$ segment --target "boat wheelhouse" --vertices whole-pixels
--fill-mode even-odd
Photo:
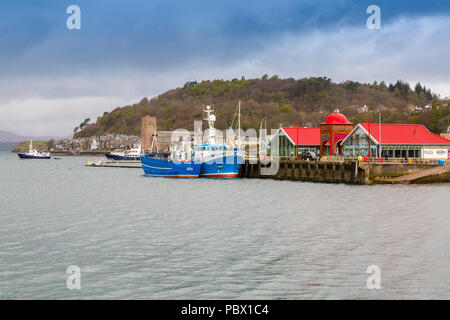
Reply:
[[[242,153],[236,145],[218,143],[214,125],[216,118],[214,114],[214,110],[209,105],[203,110],[206,114],[205,119],[204,120],[208,122],[209,127],[207,131],[206,143],[197,145],[194,145],[194,155],[200,159],[201,163],[200,177],[219,178],[235,178],[239,176],[240,167],[244,160]]]

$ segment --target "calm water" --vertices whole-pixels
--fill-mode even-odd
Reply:
[[[144,177],[140,169],[84,168],[85,158],[67,158],[43,161],[20,161],[15,154],[0,151],[0,298],[77,299],[130,299],[287,299],[450,298],[450,185],[418,186],[356,186],[261,180],[176,180]],[[66,268],[77,264],[81,269],[81,290],[67,290],[66,285]],[[367,290],[368,265],[378,265],[381,269],[381,290]]]

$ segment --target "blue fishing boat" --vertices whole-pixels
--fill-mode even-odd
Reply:
[[[22,153],[19,152],[18,155],[20,159],[50,159],[50,153],[46,152],[40,152],[33,148],[33,145],[31,140],[30,143],[28,152]]]
[[[180,143],[172,146],[170,153],[151,152],[140,157],[140,158],[145,175],[157,177],[191,178],[195,178],[199,177],[201,164],[193,155],[191,147],[191,141],[184,140]],[[156,136],[153,141],[153,143],[156,139]]]
[[[211,106],[207,106],[203,111],[207,114],[204,120],[208,122],[209,127],[206,144],[196,145],[194,147],[194,155],[201,159],[200,177],[217,178],[236,178],[238,177],[241,165],[244,161],[243,153],[240,151],[238,147],[231,143],[225,144],[217,144],[217,139],[214,126],[216,119],[214,112]],[[240,111],[240,104],[239,106],[239,113]]]
[[[240,167],[243,162],[243,157],[238,154],[238,148],[230,149],[227,145],[223,144],[218,145],[214,144],[203,144],[201,145],[194,146],[194,152],[202,155],[202,160],[200,172],[200,177],[219,178],[234,178],[238,177]]]

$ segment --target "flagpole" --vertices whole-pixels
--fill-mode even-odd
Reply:
[[[299,145],[298,138],[298,127],[299,125],[297,120],[296,136],[296,157],[297,161],[299,160],[298,149],[298,143]]]
[[[383,157],[382,156],[382,144],[381,140],[382,142],[381,133],[381,108],[379,111],[379,140],[378,138],[379,142],[379,158]],[[379,161],[381,161],[380,159]]]
[[[368,134],[369,132],[368,141],[368,148],[369,146],[368,155],[369,159],[368,160],[370,163],[371,152],[371,148],[370,139],[371,141],[370,132],[370,116],[369,114],[368,125]]]

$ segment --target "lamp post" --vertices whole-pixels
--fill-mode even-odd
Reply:
[[[368,159],[369,157],[368,162],[370,162],[371,152],[371,146],[370,139],[371,141],[370,128],[370,116],[369,114],[368,125]]]
[[[379,140],[378,138],[379,142],[379,157],[381,160],[382,154],[381,150],[382,148],[381,128],[381,106],[378,110],[379,114]],[[379,161],[381,161],[380,159]]]

